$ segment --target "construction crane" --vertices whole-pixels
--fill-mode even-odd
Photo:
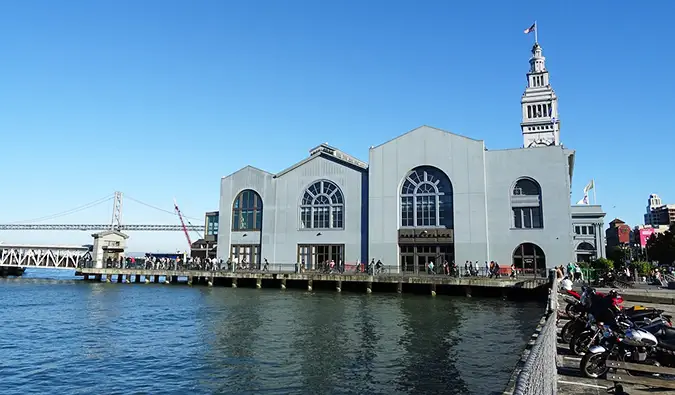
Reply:
[[[192,248],[192,244],[187,227],[184,220],[183,216],[178,206],[175,197],[174,200],[174,209],[180,220],[182,228],[188,243],[188,251]]]

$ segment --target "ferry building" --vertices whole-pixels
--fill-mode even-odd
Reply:
[[[266,259],[271,263],[291,264],[304,261],[308,268],[329,260],[351,263],[380,260],[394,272],[423,272],[428,262],[454,261],[461,267],[467,261],[484,263],[491,261],[536,271],[577,260],[579,245],[583,244],[585,256],[598,257],[604,254],[604,241],[600,232],[596,239],[577,240],[572,228],[579,223],[600,228],[604,214],[599,206],[571,207],[570,198],[575,152],[561,145],[557,98],[550,84],[541,47],[536,43],[532,49],[526,89],[521,99],[523,148],[488,150],[483,141],[427,126],[422,126],[370,149],[367,163],[324,143],[312,149],[308,157],[276,174],[249,166],[221,179],[218,243],[218,256],[258,263]]]

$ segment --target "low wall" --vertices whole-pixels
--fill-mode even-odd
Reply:
[[[557,347],[557,301],[558,281],[553,272],[551,286],[545,312],[541,320],[524,351],[514,371],[512,379],[503,393],[510,395],[553,395],[557,393],[557,367],[556,363]]]

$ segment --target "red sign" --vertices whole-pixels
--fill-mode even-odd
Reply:
[[[619,225],[617,230],[618,234],[619,243],[622,244],[628,244],[630,241],[630,228],[628,225],[622,224],[623,225]]]
[[[654,228],[644,228],[639,230],[640,243],[641,247],[645,247],[647,244],[647,242],[652,235],[656,233]]]

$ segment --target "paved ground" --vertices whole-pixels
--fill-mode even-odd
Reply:
[[[558,341],[558,353],[557,357],[558,373],[558,394],[578,394],[582,395],[589,394],[607,394],[609,389],[613,389],[613,383],[606,380],[596,379],[590,379],[583,377],[579,369],[581,358],[570,354],[568,345]],[[643,386],[625,386],[624,390],[631,395],[675,394],[675,391],[669,390],[649,389]],[[648,307],[655,307],[675,316],[675,305],[669,304],[639,303]],[[559,313],[558,334],[563,326],[567,321],[564,312]],[[563,310],[566,304],[560,297],[560,306]],[[634,304],[629,303],[625,303],[625,307],[629,307]]]

